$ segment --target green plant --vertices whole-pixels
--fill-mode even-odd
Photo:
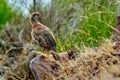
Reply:
[[[0,29],[1,31],[2,27],[1,25],[6,23],[6,22],[11,20],[13,16],[12,17],[13,12],[10,6],[6,1],[7,0],[0,0]]]
[[[62,37],[59,37],[57,43],[58,41],[58,47],[59,51],[63,51],[68,50],[68,49],[73,47],[77,47],[79,50],[85,46],[90,47],[96,47],[100,45],[103,41],[104,38],[109,38],[111,37],[114,26],[116,23],[116,16],[118,3],[115,1],[111,1],[109,2],[105,1],[93,0],[90,2],[87,0],[86,1],[85,3],[83,0],[84,4],[83,9],[83,14],[79,14],[79,9],[72,13],[71,15],[73,15],[72,18],[68,19],[66,19],[66,24],[61,25],[61,29],[62,28],[66,28],[67,26],[68,30],[64,32],[63,33],[63,29],[61,30],[61,34],[63,35],[59,35]],[[78,5],[79,5],[80,3],[79,1],[79,4],[77,3],[72,3]],[[68,34],[66,38],[65,36],[66,32]],[[74,22],[73,20],[72,24],[70,23],[73,18]],[[71,29],[69,28],[74,27]],[[78,21],[78,25],[77,23]],[[74,26],[75,24],[75,28]],[[67,8],[66,9],[67,11]]]

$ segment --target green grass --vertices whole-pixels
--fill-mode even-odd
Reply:
[[[104,3],[100,3],[96,1],[92,0],[93,2],[86,4],[84,10],[85,8],[85,11],[83,15],[78,14],[77,10],[73,15],[74,15],[77,17],[73,20],[76,20],[78,19],[79,22],[79,19],[82,19],[82,21],[80,21],[79,26],[78,28],[73,30],[73,32],[69,31],[68,30],[68,34],[67,37],[63,37],[65,36],[64,34],[66,33],[62,33],[62,32],[61,30],[61,34],[59,38],[57,38],[57,48],[60,52],[63,51],[68,50],[73,47],[79,48],[77,49],[80,50],[85,47],[83,46],[90,47],[96,47],[103,43],[103,39],[106,38],[110,38],[112,34],[113,29],[116,23],[117,5],[118,7],[117,2],[113,1],[112,1],[108,3],[104,1],[102,2]],[[68,26],[64,25],[62,26],[66,27]],[[69,23],[69,20],[68,21]]]
[[[1,25],[6,23],[6,22],[11,20],[12,16],[10,15],[12,15],[12,11],[9,4],[4,0],[0,0],[0,29],[1,31],[2,27]]]

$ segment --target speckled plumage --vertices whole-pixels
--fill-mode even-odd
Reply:
[[[49,30],[36,30],[38,31],[34,30],[32,32],[32,39],[40,46],[47,50],[52,50],[56,51],[56,42],[52,35],[47,31]]]
[[[32,29],[31,35],[33,40],[40,46],[44,49],[50,51],[51,50],[56,51],[56,42],[54,37],[50,29],[46,26],[40,23],[37,19],[37,17],[40,15],[37,13],[33,13],[30,18],[31,21]]]

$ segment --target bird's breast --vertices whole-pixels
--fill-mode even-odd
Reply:
[[[39,30],[47,28],[43,25],[41,24],[40,24],[34,24],[36,25],[32,25],[32,29]]]

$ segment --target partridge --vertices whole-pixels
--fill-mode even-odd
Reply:
[[[30,17],[30,21],[32,28],[31,34],[33,41],[34,41],[40,46],[43,48],[43,52],[44,54],[44,50],[49,51],[55,51],[53,52],[52,53],[53,57],[57,60],[59,60],[59,58],[60,58],[56,52],[56,41],[51,30],[46,26],[39,22],[39,19],[38,21],[40,14],[37,12],[35,12],[31,14]]]

